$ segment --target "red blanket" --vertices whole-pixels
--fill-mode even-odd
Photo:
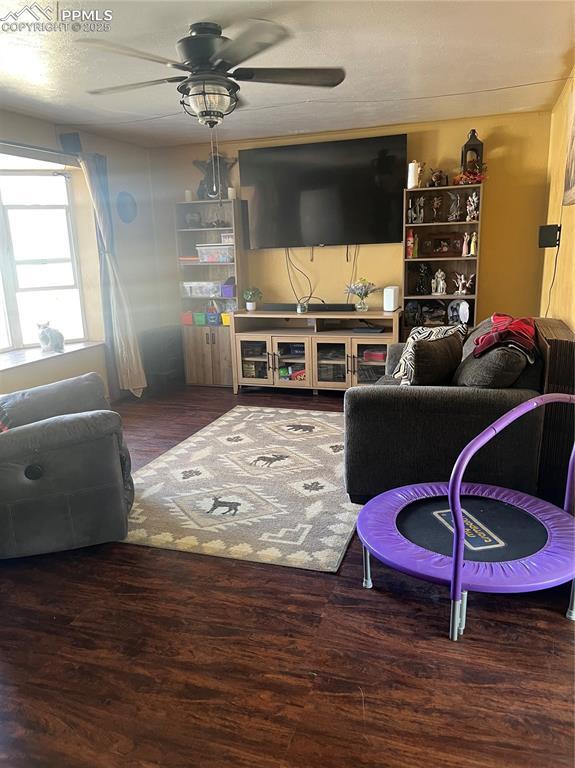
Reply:
[[[473,352],[474,357],[478,357],[494,347],[499,346],[512,346],[519,349],[525,353],[529,360],[533,360],[533,353],[536,347],[535,336],[535,324],[533,318],[514,318],[508,315],[494,314],[491,319],[492,329],[474,340],[475,348]]]

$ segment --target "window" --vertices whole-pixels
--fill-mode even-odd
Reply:
[[[0,287],[0,349],[33,345],[38,345],[38,324],[48,323],[62,332],[67,341],[85,339],[84,321],[75,259],[67,176],[63,172],[64,166],[22,158],[0,155],[0,264],[2,280]],[[20,161],[22,170],[16,170],[16,161]],[[31,163],[42,170],[28,169]]]

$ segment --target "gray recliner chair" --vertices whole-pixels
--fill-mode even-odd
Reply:
[[[133,500],[130,456],[123,440],[120,415],[109,409],[102,380],[95,372],[80,377],[0,396],[0,425],[5,431],[0,431],[0,559],[66,550],[124,539],[127,533],[127,519]]]

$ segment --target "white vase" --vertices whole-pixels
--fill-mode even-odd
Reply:
[[[249,311],[255,311],[256,309],[256,302],[250,301],[246,301],[246,310]]]

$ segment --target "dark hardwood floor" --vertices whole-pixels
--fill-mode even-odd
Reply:
[[[468,628],[463,643],[447,640],[449,601],[445,590],[375,565],[375,590],[361,588],[361,551],[354,541],[337,576],[121,544],[0,563],[0,765],[16,768],[547,768],[573,766],[573,624],[564,618],[569,592],[564,588],[522,596],[470,596]],[[238,403],[341,410],[342,395],[244,394],[236,398],[229,391],[195,388],[119,405],[135,467],[141,466]]]

